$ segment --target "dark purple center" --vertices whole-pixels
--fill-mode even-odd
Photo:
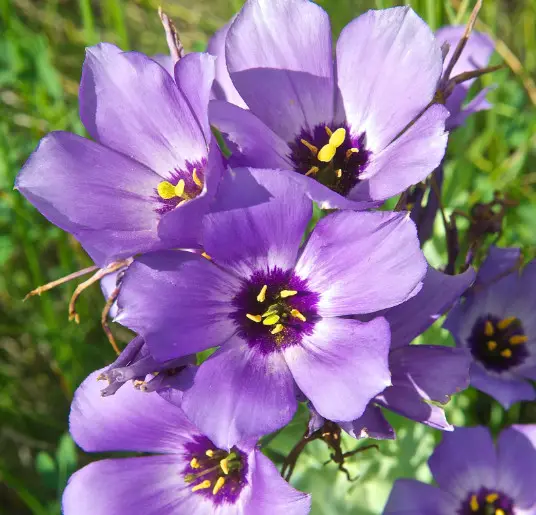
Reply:
[[[457,515],[514,515],[514,509],[513,501],[508,496],[496,491],[482,488],[477,492],[470,493],[457,512]]]
[[[252,346],[256,347],[264,353],[270,353],[291,345],[300,343],[304,335],[312,334],[315,322],[318,318],[317,307],[319,295],[309,290],[306,281],[298,277],[291,271],[286,271],[276,268],[267,273],[259,271],[254,273],[244,285],[240,292],[235,296],[232,302],[235,308],[232,317],[238,328],[238,334]]]
[[[303,129],[295,140],[289,143],[291,150],[290,158],[294,164],[296,172],[310,176],[337,193],[346,196],[350,191],[360,180],[360,175],[365,169],[370,159],[371,151],[366,149],[366,135],[363,131],[359,136],[352,136],[351,130],[347,124],[337,126],[318,125],[311,131]],[[345,132],[344,139],[336,142],[330,152],[322,149],[330,143],[331,135],[342,128]],[[330,156],[335,151],[332,158],[327,161],[324,155]]]
[[[469,337],[468,342],[472,355],[488,369],[497,372],[503,372],[511,368],[522,364],[529,355],[526,344],[527,339],[520,320],[515,317],[509,317],[502,319],[490,314],[486,316],[478,318]]]
[[[187,161],[182,169],[176,168],[169,173],[169,177],[157,184],[154,190],[154,199],[157,201],[156,212],[162,215],[172,210],[180,204],[196,198],[202,191],[205,180],[204,172],[207,163],[206,159],[201,159],[203,160],[191,163]],[[173,193],[167,193],[171,186],[176,187],[181,181],[185,184]],[[164,190],[160,189],[163,185],[168,186]]]
[[[193,441],[185,444],[186,456],[189,463],[183,471],[185,482],[189,485],[192,492],[210,499],[217,505],[226,503],[231,504],[236,502],[244,486],[248,484],[247,477],[247,456],[241,451],[234,447],[229,451],[217,449],[207,437],[199,435]]]

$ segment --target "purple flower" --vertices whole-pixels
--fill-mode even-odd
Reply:
[[[479,271],[476,284],[465,300],[453,309],[444,325],[452,334],[458,346],[469,350],[473,360],[470,373],[471,385],[493,397],[507,409],[514,403],[524,400],[535,400],[536,393],[529,380],[536,380],[536,319],[534,315],[536,307],[536,262],[532,261],[519,273],[518,268],[520,253],[519,249],[503,249],[492,247],[486,260]]]
[[[80,117],[95,142],[67,132],[55,132],[45,136],[16,179],[16,187],[51,221],[77,238],[99,266],[140,253],[166,248],[196,246],[202,217],[207,209],[223,169],[219,150],[212,140],[207,111],[214,74],[214,58],[207,54],[188,54],[174,67],[177,86],[169,74],[155,61],[140,53],[124,52],[111,44],[100,44],[87,50],[80,87]]]
[[[429,466],[438,487],[407,479],[400,479],[396,481],[384,511],[384,515],[400,515],[404,514],[419,515],[532,515],[536,514],[536,427],[518,425],[504,430],[499,437],[495,447],[489,429],[482,427],[458,428],[452,433],[444,433],[442,443],[436,448],[429,461]]]
[[[219,449],[198,429],[188,421],[181,410],[154,394],[145,394],[128,385],[111,397],[101,398],[95,372],[85,380],[75,394],[70,416],[70,431],[75,441],[87,452],[125,451],[151,453],[150,456],[102,460],[89,464],[71,477],[63,496],[63,514],[68,515],[175,515],[179,514],[198,515],[219,514],[223,515],[270,514],[299,515],[309,513],[310,497],[293,489],[279,475],[273,464],[251,443],[239,442],[230,450]]]
[[[226,40],[225,57],[232,82],[250,110],[246,111],[228,103],[215,101],[210,106],[211,121],[225,135],[235,165],[279,169],[281,174],[287,174],[316,201],[326,208],[362,208],[377,204],[425,178],[442,160],[447,139],[443,124],[449,112],[439,104],[426,109],[432,101],[442,72],[442,56],[440,47],[429,28],[408,6],[368,12],[351,22],[342,32],[336,47],[336,62],[333,61],[331,28],[328,16],[319,6],[307,0],[248,0],[229,28]]]
[[[476,79],[472,79],[456,85],[444,104],[451,114],[446,123],[446,128],[450,131],[462,125],[468,116],[478,111],[487,109],[491,107],[486,98],[489,88],[482,89],[465,107],[463,105],[471,86]],[[495,45],[493,41],[488,35],[477,32],[472,32],[460,57],[450,74],[452,78],[462,73],[481,69],[486,67],[493,52]],[[449,44],[449,50],[444,62],[444,69],[448,64],[450,59],[465,30],[465,26],[446,26],[436,31],[436,37],[440,44]]]
[[[296,408],[298,388],[324,417],[336,420],[353,420],[362,414],[369,400],[390,384],[387,357],[389,346],[389,327],[382,317],[366,322],[347,318],[352,315],[369,313],[397,305],[418,292],[427,265],[418,245],[414,225],[405,214],[385,212],[368,213],[342,212],[331,214],[320,221],[302,248],[301,242],[312,213],[311,201],[280,176],[253,169],[250,176],[260,181],[271,200],[252,206],[213,212],[204,218],[204,247],[211,260],[190,253],[172,252],[143,256],[131,266],[125,276],[119,300],[120,312],[117,320],[142,335],[155,359],[164,361],[218,346],[219,350],[200,366],[190,389],[185,392],[182,406],[189,417],[220,447],[229,447],[246,436],[257,436],[277,429],[289,422]],[[248,171],[242,169],[236,176],[240,194]],[[233,197],[231,190],[224,198]]]
[[[356,438],[369,437],[379,439],[394,438],[394,431],[382,414],[380,407],[388,409],[408,418],[442,430],[454,429],[446,420],[444,410],[437,403],[447,403],[451,395],[468,387],[470,359],[465,350],[435,345],[409,345],[413,340],[427,329],[444,313],[451,307],[473,282],[475,275],[473,270],[469,269],[463,274],[451,277],[429,267],[422,288],[416,296],[396,307],[371,315],[371,317],[384,316],[389,323],[391,330],[391,348],[389,354],[389,369],[391,373],[392,385],[388,387],[371,401],[362,416],[350,422],[337,422],[347,433]],[[310,428],[313,432],[325,422],[313,409]]]

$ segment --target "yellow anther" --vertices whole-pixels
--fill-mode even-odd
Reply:
[[[499,497],[500,496],[496,493],[493,493],[489,494],[485,497],[486,501],[486,502],[491,504],[495,502]]]
[[[306,321],[306,317],[298,310],[296,309],[292,309],[290,313],[293,317],[297,318],[302,321],[304,322]]]
[[[298,292],[294,290],[282,290],[280,293],[281,298],[285,298],[293,296],[297,294]]]
[[[276,324],[275,326],[270,332],[275,335],[276,334],[280,333],[284,328],[285,327],[281,324]]]
[[[205,454],[209,457],[212,458],[214,455],[214,451],[209,449],[210,450],[206,450]]]
[[[512,351],[509,349],[505,349],[500,352],[500,355],[506,358],[510,358],[512,355]]]
[[[192,178],[194,182],[199,188],[203,188],[203,183],[199,178],[197,174],[197,170],[195,167],[192,172]]]
[[[205,252],[204,252],[200,255],[203,257],[209,260],[213,259]]]
[[[207,489],[211,487],[211,482],[208,480],[204,480],[203,482],[191,488],[192,493],[193,492],[204,489]]]
[[[190,462],[190,466],[195,469],[199,468],[200,466],[200,464],[197,458],[193,458]]]
[[[357,153],[359,153],[359,149],[357,148],[350,148],[346,153],[346,159],[347,161],[351,158],[352,154]]]
[[[333,133],[329,127],[325,126],[325,130],[328,136],[331,137]]]
[[[487,347],[489,351],[493,351],[497,348],[497,344],[496,341],[491,340],[487,342]]]
[[[477,497],[474,493],[471,497],[470,502],[470,507],[473,512],[477,512],[479,509],[479,504],[477,498]]]
[[[267,326],[276,324],[278,323],[280,319],[279,315],[275,314],[272,314],[263,320],[263,325],[267,325]]]
[[[339,169],[335,171],[335,173],[338,179],[339,177],[339,180],[342,176],[342,171],[343,170]]]
[[[246,317],[254,322],[259,323],[262,321],[262,316],[260,315],[252,315],[248,313],[247,315],[246,313]]]
[[[305,146],[310,150],[312,154],[316,156],[318,153],[318,148],[310,143],[304,139],[300,139],[301,143]]]
[[[340,128],[333,132],[333,133],[330,137],[329,141],[329,145],[331,145],[337,148],[341,146],[344,142],[346,137],[346,131],[344,128]]]
[[[319,168],[316,166],[312,166],[306,173],[305,175],[308,176],[313,175],[319,172]]]
[[[512,345],[516,345],[520,344],[525,343],[528,341],[528,337],[525,335],[515,335],[511,337],[510,336],[509,343]]]
[[[495,511],[495,515],[505,515],[504,509],[503,511],[501,508],[497,508]]]
[[[225,478],[223,477],[219,477],[216,482],[212,491],[212,495],[216,495],[224,485],[225,483]]]
[[[513,322],[517,320],[517,318],[513,316],[509,317],[508,317],[501,320],[497,323],[497,327],[501,330],[503,330],[510,326]]]
[[[220,466],[223,472],[227,475],[229,474],[229,471],[228,458],[223,458],[225,459],[220,460]]]
[[[185,183],[184,179],[180,179],[174,189],[176,197],[182,197],[184,193],[185,187]]]
[[[493,336],[494,332],[494,328],[492,322],[488,320],[485,323],[484,334],[489,337]]]
[[[317,155],[317,158],[319,161],[328,163],[332,160],[336,153],[337,148],[336,146],[329,143],[328,143],[321,148]]]
[[[264,285],[261,289],[260,293],[256,296],[257,301],[261,303],[265,301],[267,289],[267,285]]]
[[[166,181],[163,181],[159,183],[157,187],[157,191],[160,197],[164,199],[170,199],[176,196],[175,192],[175,188],[170,182]]]
[[[274,314],[278,314],[278,312],[276,308],[272,307],[270,307],[266,312],[262,314],[263,319],[264,318]]]

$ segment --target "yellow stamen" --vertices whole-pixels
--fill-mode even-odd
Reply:
[[[273,325],[278,323],[280,319],[279,315],[275,314],[272,314],[263,320],[263,325]]]
[[[504,349],[504,350],[500,352],[501,356],[505,357],[506,358],[510,358],[512,355],[512,351],[509,349]]]
[[[247,315],[246,313],[246,317],[254,322],[259,323],[262,321],[262,316],[260,315],[252,315],[248,313]]]
[[[337,148],[341,146],[343,143],[346,137],[346,130],[343,128],[339,128],[331,135],[329,141],[329,145],[332,145]]]
[[[488,494],[485,499],[486,499],[486,502],[491,504],[495,502],[499,497],[500,496],[496,493],[491,493],[493,494]]]
[[[298,292],[294,290],[282,290],[280,293],[281,298],[285,298],[296,295]]]
[[[272,307],[262,314],[263,319],[264,318],[274,314],[278,314],[278,311]]]
[[[505,515],[504,509],[503,511],[501,508],[497,508],[495,511],[495,515]]]
[[[325,126],[325,130],[328,136],[331,137],[333,133],[329,127]]]
[[[174,189],[176,197],[182,197],[184,193],[185,187],[185,183],[184,179],[180,179]]]
[[[200,467],[199,460],[198,462],[197,458],[193,458],[190,462],[190,466],[195,469],[199,468]]]
[[[210,254],[209,256],[206,252],[204,252],[200,255],[203,257],[209,260],[211,260]]]
[[[192,493],[193,492],[204,489],[207,489],[211,487],[211,482],[208,480],[204,480],[203,482],[191,488]]]
[[[503,319],[497,323],[497,327],[501,330],[503,330],[507,328],[509,326],[515,321],[517,320],[517,318],[513,316],[511,316]]]
[[[477,512],[479,510],[479,506],[478,502],[477,497],[474,493],[471,497],[470,502],[470,507],[473,512]]]
[[[293,317],[297,318],[302,321],[304,322],[306,321],[306,317],[298,310],[296,309],[292,309],[290,313]]]
[[[313,175],[319,172],[319,168],[316,166],[312,166],[306,173],[305,175],[308,176]]]
[[[335,171],[335,173],[338,179],[339,177],[339,180],[342,176],[342,171],[343,170],[339,169]]]
[[[490,322],[492,321],[487,320],[485,323],[484,334],[489,337],[493,336],[494,332],[494,328],[492,323]]]
[[[257,297],[256,296],[257,301],[261,303],[265,301],[267,289],[267,285],[264,285],[261,289],[261,290]]]
[[[220,461],[220,466],[223,472],[227,475],[229,474],[229,469],[228,460],[229,459],[225,458]]]
[[[206,450],[205,454],[209,457],[212,458],[214,455],[214,451],[209,449],[210,450]]]
[[[166,181],[163,181],[159,183],[157,187],[157,191],[160,197],[164,199],[170,199],[176,196],[175,192],[175,188],[170,182]]]
[[[285,327],[281,324],[277,324],[270,332],[275,335],[276,334],[280,333],[284,328]]]
[[[351,158],[352,154],[357,153],[359,153],[359,149],[357,148],[350,148],[346,153],[346,159],[347,161]]]
[[[225,482],[225,478],[223,477],[219,477],[216,482],[212,491],[212,494],[215,495],[219,492],[220,489],[224,486]]]
[[[329,143],[328,143],[321,148],[317,155],[317,158],[319,161],[328,163],[332,160],[336,153],[337,147]]]
[[[300,139],[301,143],[305,146],[310,150],[312,154],[316,156],[318,153],[318,148],[310,143],[304,139]]]
[[[197,174],[197,170],[195,167],[192,172],[192,178],[194,182],[199,188],[203,188],[203,184],[201,180],[199,178]]]
[[[528,341],[528,337],[525,335],[515,335],[511,337],[510,336],[509,343],[512,345],[516,345],[520,344],[525,343]]]
[[[495,341],[491,340],[487,342],[487,347],[489,351],[494,351],[497,347],[497,343]]]

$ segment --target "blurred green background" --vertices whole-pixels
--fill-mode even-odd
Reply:
[[[61,494],[70,473],[91,459],[78,452],[67,434],[67,416],[73,391],[87,374],[115,358],[99,323],[103,300],[97,285],[83,295],[79,303],[80,325],[67,322],[67,303],[76,285],[69,284],[22,303],[23,296],[32,288],[92,264],[76,242],[47,221],[12,188],[17,171],[44,134],[55,129],[84,133],[77,112],[77,91],[85,47],[104,40],[151,55],[168,51],[157,13],[158,0],[0,0],[0,289],[0,511],[1,515],[59,514]],[[500,244],[523,246],[528,256],[534,257],[536,245],[536,111],[536,0],[485,0],[477,29],[490,33],[498,42],[492,64],[507,63],[506,69],[483,78],[478,85],[497,85],[489,95],[494,110],[475,115],[451,137],[448,152],[444,201],[448,213],[455,209],[466,211],[477,201],[490,201],[496,189],[506,193],[520,204],[508,212]],[[311,445],[300,461],[294,484],[314,493],[314,513],[379,514],[394,477],[430,478],[425,463],[439,433],[392,417],[400,439],[352,458],[351,473],[361,477],[351,484],[333,465],[321,465],[330,456],[321,443]],[[163,7],[175,21],[187,50],[203,50],[210,35],[240,7],[240,0],[198,0],[194,2],[163,1]],[[533,405],[515,406],[507,414],[483,395],[470,390],[456,397],[447,408],[454,424],[489,423],[494,429],[518,419],[536,421]],[[474,2],[465,0],[415,0],[407,2],[435,29],[444,24],[464,23]],[[382,8],[405,3],[388,0],[318,0],[332,16],[335,35],[351,19],[370,7]],[[271,455],[277,462],[302,434],[305,418],[303,414],[270,444]],[[441,267],[445,261],[444,230],[437,219],[435,239],[424,248],[431,263]],[[422,339],[429,343],[449,343],[445,331],[433,327]],[[129,335],[115,325],[114,330],[123,346]],[[350,449],[356,445],[352,440],[344,442]]]

